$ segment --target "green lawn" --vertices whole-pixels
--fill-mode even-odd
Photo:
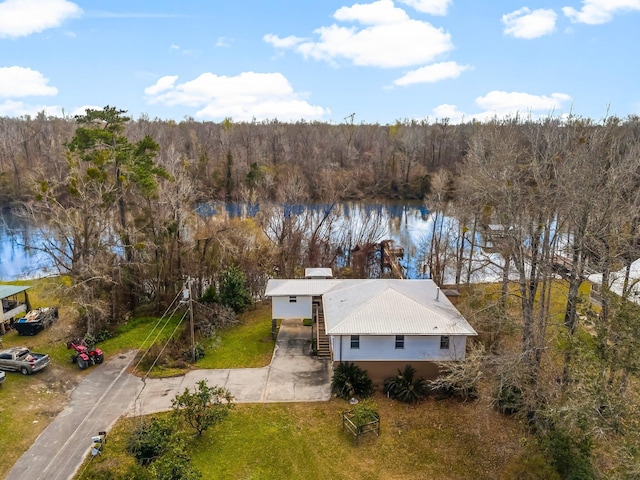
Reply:
[[[341,412],[350,406],[342,400],[316,403],[269,404],[239,404],[222,423],[206,431],[202,437],[191,437],[188,449],[192,464],[203,473],[203,479],[294,479],[298,480],[337,479],[428,479],[432,480],[481,479],[492,480],[500,478],[501,472],[525,452],[530,439],[520,426],[479,403],[429,400],[422,404],[410,406],[391,401],[379,395],[376,399],[381,417],[381,435],[370,434],[358,445],[341,429]],[[124,451],[126,439],[136,420],[126,419],[118,422],[113,430],[102,456],[81,467],[77,479],[101,478],[107,472],[123,472],[134,462]]]
[[[209,342],[210,348],[206,349],[205,357],[197,361],[197,367],[205,369],[236,368],[243,368],[262,367],[268,365],[271,360],[275,343],[271,335],[271,308],[270,301],[256,305],[255,309],[246,312],[240,316],[240,324],[231,328],[221,331],[218,338],[213,342]],[[207,342],[203,342],[207,347]]]
[[[125,324],[118,327],[117,334],[113,337],[99,343],[99,347],[107,353],[115,353],[123,350],[136,349],[145,349],[154,343],[164,343],[169,339],[180,322],[182,316],[175,316],[163,319],[159,319],[154,317],[135,317],[131,319]]]

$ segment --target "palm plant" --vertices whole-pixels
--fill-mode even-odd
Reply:
[[[357,396],[363,398],[370,397],[373,393],[373,383],[365,371],[353,363],[349,362],[345,362],[338,365],[335,369],[331,384],[331,392],[341,398],[348,399]]]
[[[415,403],[424,398],[429,393],[429,388],[424,378],[420,377],[416,377],[417,370],[410,365],[406,365],[403,371],[398,368],[398,375],[385,379],[384,384],[384,392],[390,397],[406,403]]]

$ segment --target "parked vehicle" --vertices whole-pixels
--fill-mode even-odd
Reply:
[[[17,330],[19,335],[35,335],[53,323],[58,317],[58,307],[45,307],[29,311],[24,317],[19,319],[14,322],[13,327]]]
[[[45,354],[32,352],[26,347],[14,347],[0,351],[0,369],[8,371],[18,371],[25,375],[31,374],[43,369],[49,364],[50,360],[49,355]]]
[[[104,355],[101,349],[95,347],[91,348],[88,346],[84,340],[75,340],[67,343],[67,349],[74,349],[74,354],[71,355],[71,363],[77,363],[79,368],[82,370],[86,369],[90,365],[102,364],[104,360]]]

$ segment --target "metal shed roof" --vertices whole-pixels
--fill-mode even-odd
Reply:
[[[331,268],[305,268],[305,278],[332,278],[333,276]]]
[[[28,286],[20,285],[0,285],[0,299],[3,299],[9,297],[27,290],[32,287]]]

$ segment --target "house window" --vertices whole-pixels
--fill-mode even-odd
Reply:
[[[396,335],[395,338],[395,349],[404,349],[404,335]]]
[[[441,336],[440,339],[440,349],[449,349],[450,341],[450,340],[449,336]]]
[[[360,336],[358,335],[353,335],[351,336],[350,345],[351,349],[359,349],[360,347]]]
[[[289,303],[296,303],[297,301],[297,297],[295,296],[289,296]]]

